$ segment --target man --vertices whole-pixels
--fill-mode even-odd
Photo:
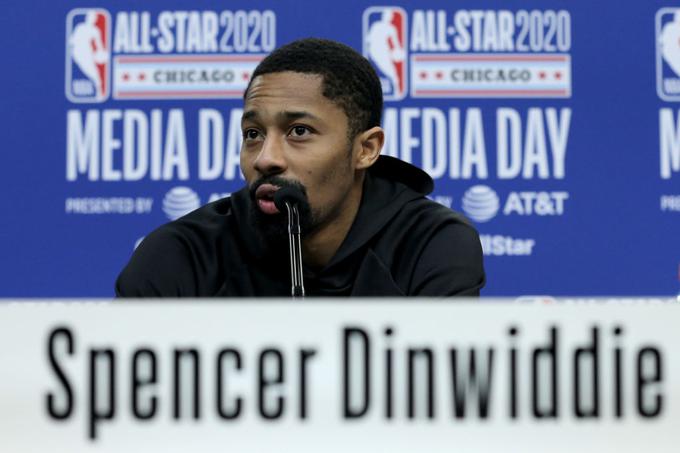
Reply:
[[[279,212],[272,198],[280,187],[298,187],[308,200],[300,206],[305,290],[311,296],[422,296],[477,295],[484,282],[481,247],[476,231],[458,214],[425,198],[434,185],[428,174],[400,160],[380,155],[385,135],[381,128],[382,94],[379,79],[367,60],[347,46],[327,40],[305,39],[283,46],[264,59],[255,70],[246,93],[242,125],[241,168],[248,185],[228,198],[214,202],[152,232],[141,244],[117,281],[116,292],[120,297],[288,296],[291,290],[286,214]]]

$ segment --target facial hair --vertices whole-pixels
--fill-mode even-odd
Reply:
[[[251,224],[262,240],[266,243],[268,247],[277,249],[284,246],[288,247],[288,220],[286,212],[280,212],[277,214],[265,214],[257,206],[256,192],[259,187],[264,184],[270,184],[280,188],[289,187],[293,187],[299,189],[302,193],[305,199],[298,204],[298,209],[300,221],[301,233],[303,236],[313,230],[315,223],[308,200],[306,188],[298,181],[290,180],[277,176],[265,176],[255,181],[249,188],[249,193],[251,201],[250,208],[250,218]]]

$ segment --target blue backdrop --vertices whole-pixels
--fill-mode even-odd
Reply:
[[[465,213],[477,224],[485,248],[488,283],[484,295],[550,294],[557,295],[667,295],[679,292],[680,236],[680,127],[677,104],[680,99],[680,7],[662,1],[434,1],[374,3],[367,1],[320,2],[284,1],[254,2],[102,1],[83,9],[81,2],[7,2],[0,17],[0,38],[6,53],[2,71],[0,179],[4,204],[0,234],[1,297],[112,296],[114,280],[139,239],[155,227],[243,185],[238,166],[240,98],[251,70],[268,51],[297,38],[315,36],[343,41],[368,57],[380,74],[386,98],[384,120],[388,141],[385,152],[422,166],[436,178],[435,200]]]

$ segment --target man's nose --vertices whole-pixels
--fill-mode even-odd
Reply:
[[[260,174],[265,175],[279,174],[284,172],[287,168],[282,142],[274,137],[268,136],[264,140],[261,148],[254,162],[254,167]]]

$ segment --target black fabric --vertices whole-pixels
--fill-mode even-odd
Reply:
[[[397,159],[382,156],[366,175],[361,205],[351,229],[335,255],[325,267],[316,273],[305,268],[304,277],[306,293],[311,296],[477,296],[485,281],[480,242],[476,231],[462,216],[426,198],[433,186],[431,178],[421,170]],[[192,297],[289,296],[291,288],[287,242],[279,249],[265,248],[254,231],[249,220],[251,202],[246,187],[229,197],[209,204],[177,220],[160,227],[145,238],[116,282],[116,294],[120,297]]]

